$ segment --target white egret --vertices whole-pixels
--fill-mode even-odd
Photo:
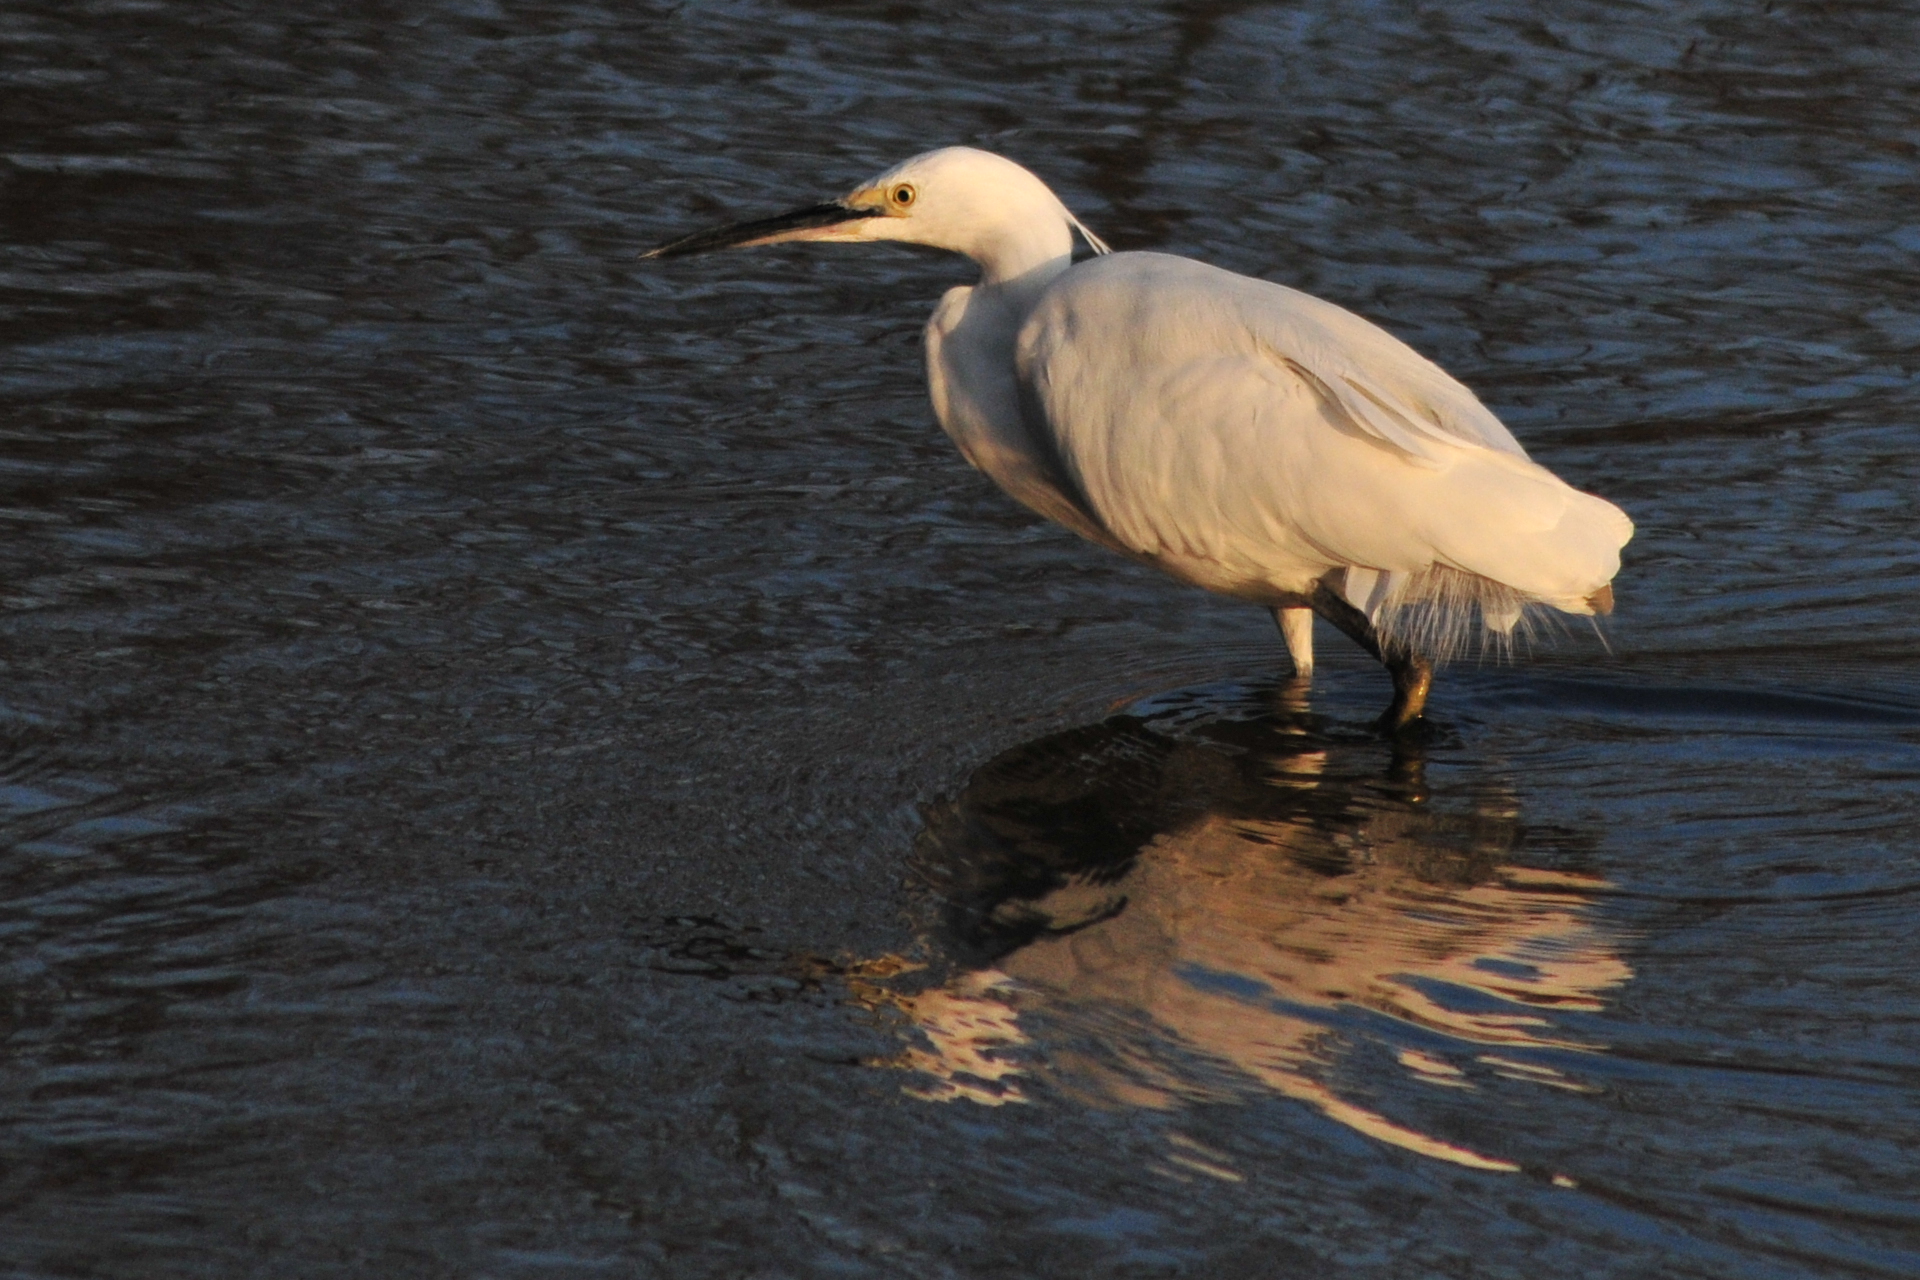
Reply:
[[[913,243],[963,253],[981,268],[980,284],[948,291],[924,332],[935,415],[964,456],[1019,502],[1089,539],[1196,585],[1271,608],[1300,675],[1312,673],[1312,616],[1324,618],[1389,668],[1396,692],[1382,725],[1395,732],[1423,714],[1434,662],[1455,652],[1475,628],[1507,638],[1530,606],[1584,615],[1611,611],[1611,583],[1633,524],[1615,505],[1572,488],[1535,462],[1466,387],[1382,329],[1335,305],[1286,287],[1162,253],[1109,251],[1034,174],[1011,161],[976,149],[955,146],[912,157],[836,201],[680,238],[643,255],[663,259],[730,247],[800,241]],[[1074,265],[1073,232],[1077,229],[1097,256]]]

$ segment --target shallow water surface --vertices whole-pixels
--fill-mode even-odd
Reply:
[[[1920,990],[1909,952],[1920,927],[1920,602],[1916,27],[1900,5],[1143,5],[596,4],[581,0],[269,6],[22,0],[1,13],[0,546],[0,1010],[0,1267],[23,1276],[1911,1275],[1920,1272]],[[961,140],[1032,165],[1116,248],[1165,248],[1315,291],[1383,323],[1473,385],[1541,461],[1637,519],[1604,642],[1578,628],[1520,658],[1444,671],[1426,736],[1395,749],[1366,731],[1385,679],[1332,635],[1312,688],[1292,685],[1269,619],[1108,556],[1023,513],[955,457],[924,405],[918,327],[962,263],[899,250],[780,249],[642,268],[638,251],[687,229],[829,196],[917,149]]]

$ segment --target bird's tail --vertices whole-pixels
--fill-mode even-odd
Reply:
[[[1605,614],[1613,609],[1610,585],[1581,601],[1547,601],[1490,578],[1436,563],[1418,572],[1386,572],[1356,567],[1347,567],[1340,594],[1366,614],[1386,648],[1414,652],[1441,663],[1471,652],[1498,657],[1510,656],[1516,644],[1526,642],[1558,613]]]

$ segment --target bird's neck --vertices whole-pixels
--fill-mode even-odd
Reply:
[[[979,292],[994,296],[1013,321],[1013,330],[1030,313],[1042,294],[1072,263],[1071,254],[1045,260],[1018,274],[998,277],[984,266]]]
[[[1061,219],[1026,219],[997,227],[964,250],[981,268],[983,285],[1005,289],[1041,288],[1071,264],[1073,243],[1071,228]]]

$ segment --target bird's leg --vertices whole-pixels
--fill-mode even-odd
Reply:
[[[1314,666],[1312,629],[1313,611],[1308,605],[1295,606],[1276,606],[1271,611],[1293,662],[1295,678],[1303,680],[1310,679]]]
[[[1397,733],[1422,717],[1432,683],[1433,670],[1431,661],[1415,652],[1395,653],[1387,659],[1386,665],[1394,681],[1395,696],[1380,721],[1381,728],[1390,733]]]
[[[1364,613],[1346,600],[1323,581],[1316,584],[1310,599],[1312,612],[1330,623],[1383,664],[1394,681],[1394,698],[1378,723],[1387,733],[1397,733],[1422,716],[1432,683],[1432,663],[1413,651],[1383,645],[1377,631]]]

